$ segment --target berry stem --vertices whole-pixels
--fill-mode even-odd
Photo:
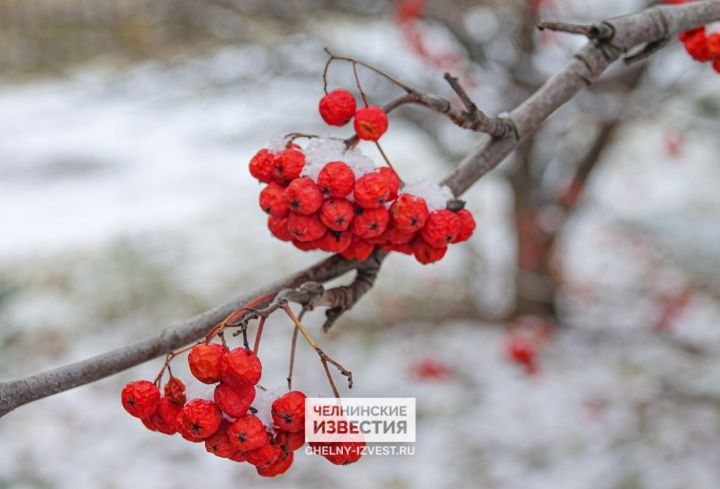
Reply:
[[[369,106],[366,94],[361,85],[359,74],[357,68],[357,62],[353,60],[352,67],[356,85],[366,108]]]
[[[266,319],[265,317],[261,317],[258,326],[256,333],[253,350],[257,356],[259,350],[261,337],[263,332],[264,326]]]
[[[292,381],[294,366],[298,334],[298,328],[294,328],[291,343],[289,370],[287,379],[288,385],[288,389],[292,391]],[[302,321],[302,319],[307,309],[303,308],[299,314],[298,321]]]
[[[326,47],[324,49],[328,56],[323,73],[324,88],[324,93],[328,94],[327,87],[328,85],[327,80],[327,76],[330,64],[335,60],[348,62],[362,66],[372,71],[396,85],[408,93],[415,93],[414,89],[408,85],[402,82],[380,69],[367,63],[355,59],[350,57],[338,56],[334,54]]]
[[[375,141],[375,144],[378,150],[382,156],[385,162],[392,171],[399,177],[402,185],[403,181],[399,176],[398,172],[397,172],[384,151],[382,147],[378,141]]]

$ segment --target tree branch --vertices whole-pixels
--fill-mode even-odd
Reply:
[[[614,29],[611,46],[601,43],[590,43],[579,51],[573,60],[545,83],[538,91],[508,115],[517,129],[518,137],[486,138],[484,142],[459,165],[442,183],[449,186],[456,196],[462,194],[481,177],[496,167],[555,111],[602,74],[607,67],[624,53],[637,46],[662,40],[680,32],[715,21],[720,20],[720,2],[716,0],[703,0],[678,6],[656,6],[638,13],[604,21]],[[325,282],[354,269],[362,268],[362,263],[349,261],[337,256],[332,256],[303,271],[272,284],[248,293],[162,332],[109,352],[75,363],[18,380],[0,383],[0,416],[22,405],[111,375],[166,353],[205,336],[214,326],[230,314],[254,300],[265,298],[260,302],[268,303],[281,289],[298,287],[306,282]],[[409,103],[420,104],[442,113],[448,113],[448,106],[426,94],[406,93],[385,106],[390,110]]]

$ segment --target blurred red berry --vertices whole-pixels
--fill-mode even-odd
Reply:
[[[185,386],[183,382],[179,379],[177,377],[171,376],[168,381],[164,387],[164,394],[170,401],[180,405],[184,405],[186,401]]]
[[[153,431],[157,431],[164,434],[171,435],[177,433],[177,417],[182,408],[182,406],[172,401],[166,397],[162,397],[159,402],[156,410],[153,414],[146,418],[141,418],[146,427]]]
[[[391,201],[397,198],[400,185],[400,179],[395,171],[388,167],[381,167],[378,171],[385,179],[387,183],[389,192],[388,199],[386,200]]]
[[[273,462],[268,465],[261,464],[256,466],[256,470],[259,475],[265,477],[274,477],[283,474],[289,469],[293,462],[294,455],[292,451],[287,453],[283,453]]]
[[[289,432],[298,432],[304,430],[305,414],[305,403],[306,395],[299,391],[291,391],[277,399],[273,402],[271,410],[274,424],[280,429]]]
[[[452,241],[452,243],[457,243],[465,241],[471,237],[476,227],[476,224],[474,218],[469,210],[463,208],[455,213],[460,221],[460,229],[456,237]]]
[[[243,452],[243,453],[248,463],[257,467],[268,467],[281,457],[284,455],[281,448],[270,443],[265,443],[265,444],[256,449]]]
[[[285,196],[291,210],[296,213],[307,215],[317,212],[320,208],[323,202],[323,198],[319,188],[310,178],[302,177],[293,180],[288,186],[285,192]]]
[[[447,251],[447,246],[438,247],[434,247],[425,242],[421,237],[417,237],[412,244],[414,256],[418,262],[424,265],[436,262],[442,259],[445,255]]]
[[[375,245],[358,237],[353,237],[353,238],[350,244],[341,254],[345,259],[349,260],[364,261],[371,255],[375,247]]]
[[[349,231],[341,232],[328,230],[328,232],[319,239],[313,242],[317,245],[320,250],[333,253],[341,253],[349,246],[352,241],[352,233]]]
[[[286,217],[280,218],[269,216],[268,219],[268,227],[274,237],[283,241],[292,241],[293,236],[288,229],[288,220]]]

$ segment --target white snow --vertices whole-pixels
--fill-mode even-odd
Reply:
[[[423,198],[426,202],[430,211],[446,208],[448,201],[454,198],[453,194],[449,187],[445,186],[441,186],[436,184],[424,181],[416,181],[403,186],[398,193],[406,193]]]

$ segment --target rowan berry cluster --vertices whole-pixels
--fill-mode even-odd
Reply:
[[[357,149],[347,147],[342,140],[314,138],[304,149],[289,139],[275,148],[261,149],[249,162],[250,174],[266,185],[259,196],[260,207],[268,214],[268,227],[275,238],[291,242],[301,250],[319,250],[337,253],[350,260],[366,260],[376,248],[413,255],[420,263],[427,264],[443,259],[449,244],[468,240],[475,228],[474,218],[461,201],[454,200],[449,189],[425,183],[404,185],[394,170],[388,167],[377,167]],[[355,111],[355,98],[345,90],[334,90],[321,99],[320,114],[329,125],[345,124],[354,117],[357,136],[361,139],[375,140],[387,130],[387,115],[378,107],[368,107]]]
[[[277,476],[287,471],[293,463],[293,452],[305,445],[305,394],[297,390],[290,391],[273,400],[268,413],[261,413],[253,406],[256,396],[256,389],[265,391],[258,383],[262,373],[262,365],[255,352],[243,346],[229,350],[225,345],[203,342],[193,347],[187,357],[191,373],[199,382],[215,385],[213,399],[186,399],[184,382],[171,375],[161,394],[158,383],[142,380],[128,383],[121,392],[122,406],[133,416],[139,418],[148,429],[169,435],[180,434],[184,439],[194,443],[203,443],[208,453],[237,462],[245,462],[254,466],[258,474],[265,477]],[[362,453],[356,443],[333,442],[331,449],[320,452],[333,464],[349,464],[357,461]]]
[[[708,33],[704,26],[681,33],[678,38],[684,45],[689,55],[695,60],[702,63],[711,63],[713,68],[716,72],[720,73],[720,32],[716,32]],[[675,4],[687,3],[689,0],[666,0],[666,3]]]

